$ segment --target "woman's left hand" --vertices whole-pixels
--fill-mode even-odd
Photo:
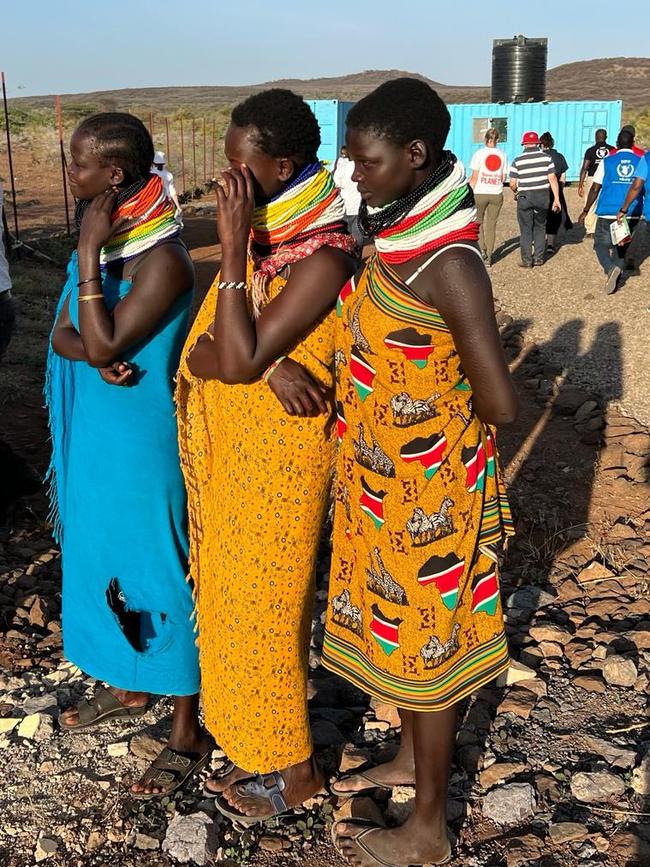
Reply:
[[[254,205],[254,191],[252,177],[247,167],[243,164],[240,169],[231,168],[222,172],[223,184],[218,186],[216,190],[218,209],[217,217],[219,238],[224,252],[246,252],[249,238]]]
[[[86,211],[82,220],[79,239],[79,248],[90,250],[99,250],[129,219],[121,218],[112,223],[111,216],[114,209],[117,195],[113,190],[109,189],[95,197]]]

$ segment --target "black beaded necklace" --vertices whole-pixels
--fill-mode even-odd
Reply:
[[[415,189],[383,208],[375,214],[369,214],[367,203],[362,201],[359,209],[358,222],[360,228],[365,236],[373,236],[397,223],[412,210],[415,205],[450,175],[457,160],[454,154],[449,151],[443,151],[441,155],[441,161],[431,174]]]

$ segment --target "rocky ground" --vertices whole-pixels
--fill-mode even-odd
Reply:
[[[599,386],[576,385],[566,375],[566,366],[543,338],[536,343],[516,308],[503,300],[496,281],[502,337],[522,395],[522,418],[499,438],[518,530],[504,563],[502,587],[514,664],[503,683],[489,685],[463,704],[448,807],[450,827],[457,841],[454,864],[466,867],[596,867],[632,867],[650,864],[650,721],[647,704],[650,663],[650,501],[650,433],[641,423],[613,408]],[[341,863],[329,843],[328,826],[332,818],[351,811],[398,823],[410,809],[413,793],[408,787],[341,805],[325,791],[297,815],[245,834],[234,832],[202,797],[199,779],[177,798],[142,804],[127,797],[128,784],[140,774],[166,738],[171,710],[169,700],[158,700],[143,718],[126,726],[116,723],[76,736],[59,730],[56,719],[61,709],[84,695],[92,683],[62,657],[60,626],[60,557],[50,538],[42,494],[15,507],[0,542],[0,864],[22,867],[36,863],[81,867],[225,863],[332,865]],[[394,708],[372,701],[317,665],[328,565],[326,544],[319,562],[319,590],[311,659],[310,704],[318,756],[329,775],[388,756],[395,749],[398,723]],[[0,433],[42,470],[47,450],[39,393],[43,344],[60,272],[27,262],[18,268],[23,304],[17,339],[2,369]],[[198,240],[193,253],[207,275],[211,258]]]

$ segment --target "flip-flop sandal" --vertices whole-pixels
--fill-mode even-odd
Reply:
[[[86,730],[111,719],[140,717],[146,713],[148,707],[148,703],[142,706],[128,707],[122,704],[113,693],[104,687],[98,687],[92,698],[80,702],[76,707],[79,721],[74,724],[66,723],[61,714],[58,721],[61,728],[67,731]]]
[[[356,846],[360,849],[379,867],[440,867],[449,863],[452,858],[452,850],[450,844],[448,854],[441,860],[434,862],[426,862],[419,864],[398,864],[386,861],[376,854],[365,839],[374,832],[381,829],[377,827],[362,830],[359,834],[352,838]]]
[[[253,797],[270,803],[273,809],[272,813],[265,815],[247,815],[239,811],[228,802],[223,795],[219,794],[215,800],[215,804],[220,813],[238,825],[247,826],[263,823],[286,813],[291,809],[282,794],[286,784],[280,772],[275,771],[268,774],[250,776],[236,782],[233,786],[237,794],[243,797]],[[271,786],[267,784],[268,780],[272,780]]]
[[[154,793],[129,791],[129,795],[136,800],[151,800],[169,796],[181,788],[192,775],[200,771],[209,762],[212,752],[212,747],[203,754],[181,752],[165,747],[154,761],[150,765],[141,779],[143,783],[151,782],[155,785],[161,787],[163,791]]]
[[[383,827],[379,825],[375,821],[359,817],[350,817],[336,820],[331,826],[330,831],[331,840],[334,848],[339,855],[344,858],[343,853],[338,844],[339,836],[336,830],[344,824],[353,826],[359,828],[360,831]],[[340,836],[349,839],[355,839],[357,835],[349,834],[345,834]]]
[[[213,799],[217,797],[221,792],[209,788],[207,784],[209,780],[220,782],[226,778],[236,767],[232,761],[228,760],[224,765],[212,774],[211,774],[203,788],[202,793],[205,798]]]
[[[413,781],[401,782],[394,783],[389,785],[373,778],[370,772],[372,768],[367,771],[356,771],[355,773],[344,775],[341,778],[330,785],[330,792],[340,798],[349,798],[377,788],[385,790],[390,790],[399,786],[409,786],[413,787],[415,785]],[[347,789],[343,790],[338,787],[338,783],[354,779],[359,778],[368,784],[360,789],[353,790]]]

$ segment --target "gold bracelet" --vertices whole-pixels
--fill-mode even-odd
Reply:
[[[87,295],[83,296],[79,295],[79,302],[86,302],[98,299],[104,299],[103,293],[98,293],[96,294]]]
[[[211,332],[207,331],[202,335],[208,337],[210,341],[214,342],[215,339],[213,334]]]

